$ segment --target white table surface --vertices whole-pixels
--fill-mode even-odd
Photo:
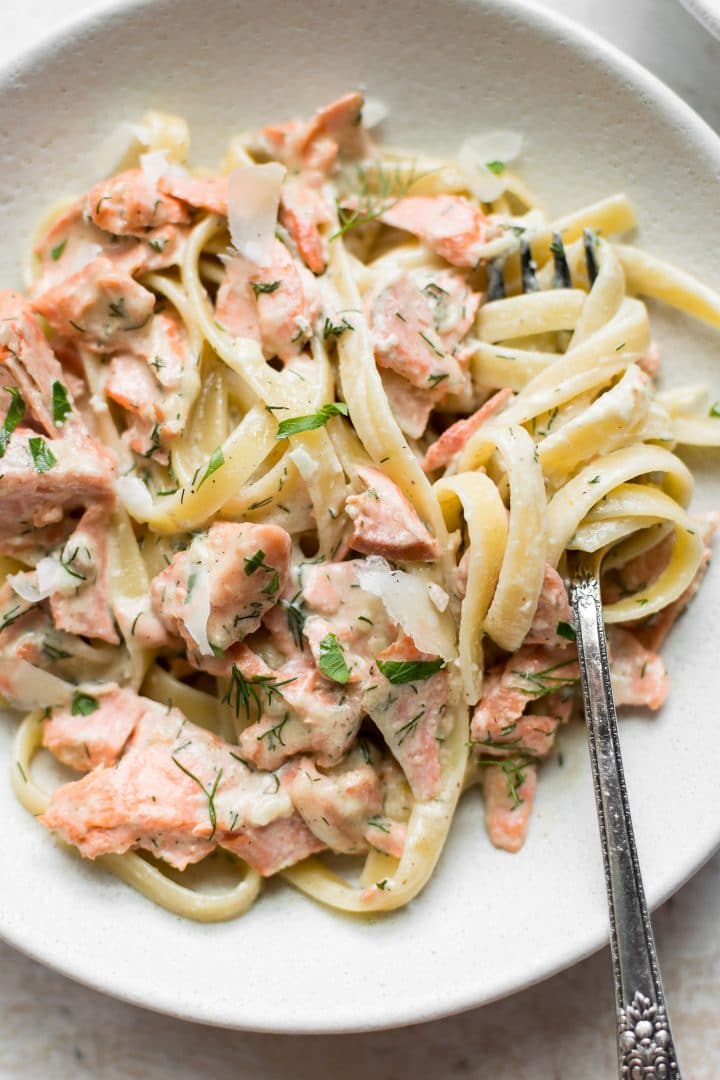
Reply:
[[[377,1080],[411,1077],[426,1079],[463,1077],[487,1080],[611,1080],[616,1074],[609,958],[606,951],[533,988],[484,1009],[417,1027],[367,1035],[283,1037],[222,1031],[165,1018],[117,1002],[68,981],[0,944],[0,1077],[15,1080],[65,1080],[69,1078],[162,1080],[211,1077],[262,1080],[372,1077]],[[720,854],[655,915],[655,928],[685,1080],[713,1080],[720,1075],[720,941]],[[674,0],[547,0],[547,5],[599,32],[654,71],[720,131],[720,43],[715,42]],[[102,6],[98,0],[8,0],[0,6],[0,61],[30,45],[82,11]]]

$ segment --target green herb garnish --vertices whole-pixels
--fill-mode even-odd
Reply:
[[[379,670],[391,683],[396,685],[425,680],[429,678],[444,667],[444,661],[440,658],[424,661],[410,661],[378,660],[377,665]]]
[[[60,381],[56,380],[52,383],[52,403],[53,421],[56,427],[62,426],[68,414],[72,412],[66,387]]]
[[[251,287],[256,299],[262,294],[269,294],[275,292],[280,286],[281,282],[278,280],[271,282],[263,282],[251,283]]]
[[[556,631],[557,635],[569,641],[574,642],[576,641],[576,632],[570,623],[563,621],[557,623]]]
[[[281,440],[296,434],[321,428],[326,425],[329,419],[336,415],[348,416],[348,406],[343,403],[327,403],[314,413],[282,420],[275,435],[276,440]]]
[[[29,440],[29,447],[35,468],[38,473],[44,473],[50,470],[58,461],[42,437],[31,437]]]
[[[205,471],[198,485],[196,491],[200,489],[206,480],[222,467],[225,462],[224,454],[220,446],[212,454]]]
[[[6,386],[2,388],[11,395],[11,399],[6,416],[0,431],[0,457],[4,456],[10,437],[24,416],[25,410],[25,402],[19,389],[15,387]]]
[[[330,679],[343,685],[347,683],[350,677],[350,670],[346,662],[342,648],[335,634],[330,632],[320,641],[318,667],[323,674]]]
[[[77,690],[73,696],[71,707],[71,715],[75,716],[78,715],[86,716],[91,714],[99,708],[99,702],[95,697]]]

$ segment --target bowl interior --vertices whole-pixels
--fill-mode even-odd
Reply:
[[[301,114],[357,85],[388,104],[387,139],[419,150],[450,151],[470,132],[498,127],[525,133],[522,172],[553,212],[565,212],[618,189],[628,191],[639,209],[639,242],[720,287],[719,247],[708,240],[708,222],[716,220],[720,143],[687,108],[638,67],[571,26],[532,8],[496,0],[397,3],[363,0],[349,9],[330,0],[308,5],[279,0],[264,14],[246,0],[158,0],[127,5],[84,21],[0,75],[0,281],[16,285],[32,228],[51,203],[80,191],[97,177],[98,148],[115,125],[153,108],[185,114],[191,124],[194,161],[208,164],[220,157],[226,138],[237,129]],[[479,798],[467,797],[435,877],[421,897],[402,913],[366,922],[338,917],[276,883],[244,919],[215,927],[191,924],[157,909],[124,885],[61,851],[15,802],[7,782],[0,785],[8,873],[0,898],[0,933],[19,948],[81,980],[144,1005],[214,1024],[279,1031],[349,1030],[408,1023],[478,1004],[527,984],[597,948],[606,936],[606,912],[596,826],[583,732],[579,728],[562,739],[563,764],[557,756],[543,768],[536,813],[525,849],[515,858],[493,850],[485,837]],[[648,895],[655,903],[690,875],[720,841],[720,786],[698,782],[698,748],[715,745],[714,699],[720,577],[715,567],[689,616],[682,620],[665,654],[673,681],[672,697],[659,717],[630,716],[622,726],[627,774]],[[717,335],[664,311],[655,322],[669,381],[714,381]],[[688,457],[698,476],[698,506],[717,503],[716,454]],[[0,722],[0,758],[8,763],[12,724]]]

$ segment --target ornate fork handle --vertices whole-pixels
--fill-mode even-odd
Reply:
[[[644,894],[621,759],[598,580],[594,575],[579,575],[572,581],[570,593],[576,626],[580,670],[603,857],[610,918],[610,935],[618,1020],[618,1071],[622,1080],[681,1080],[670,1028],[649,915]]]

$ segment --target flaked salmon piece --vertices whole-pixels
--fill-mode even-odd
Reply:
[[[153,316],[145,337],[136,344],[136,353],[119,353],[111,361],[104,387],[105,394],[135,416],[135,420],[123,435],[130,447],[137,453],[149,456],[164,452],[170,443],[183,432],[199,389],[200,382],[197,365],[191,351],[187,332],[178,318],[165,312]]]
[[[111,361],[104,386],[105,395],[134,416],[121,437],[136,454],[150,457],[166,450],[168,439],[161,423],[163,412],[163,391],[144,360],[131,354],[117,354]]]
[[[512,396],[512,391],[505,387],[494,394],[469,417],[457,421],[444,431],[436,441],[429,447],[421,464],[426,473],[447,466],[462,449],[474,432],[495,415],[502,410]]]
[[[303,168],[327,173],[334,167],[339,153],[354,154],[361,153],[365,146],[365,135],[361,125],[362,95],[353,91],[317,111],[309,122],[295,121],[265,127],[252,138],[249,149],[262,157],[277,159],[294,169]]]
[[[49,600],[52,617],[57,629],[73,634],[102,640],[112,645],[119,642],[110,604],[110,574],[108,545],[110,522],[108,507],[97,504],[86,510],[60,555],[61,564],[76,586],[71,590],[63,590],[52,593]]]
[[[226,840],[222,846],[240,857],[264,877],[268,877],[322,850],[325,846],[307,827],[300,815],[296,813],[289,817],[281,818],[262,827],[245,827],[243,831]]]
[[[149,596],[137,597],[118,596],[113,599],[112,606],[117,624],[125,641],[133,640],[138,645],[148,649],[159,649],[171,644],[172,640],[165,626],[151,608]]]
[[[179,710],[138,697],[140,715],[121,756],[111,768],[100,765],[86,776],[55,791],[41,821],[90,858],[140,847],[180,870],[208,855],[217,844],[238,852],[262,873],[272,873],[322,846],[302,825],[277,777],[267,773],[253,772],[233,754],[233,748],[217,736],[189,722]]]
[[[509,762],[502,765],[490,765],[485,768],[483,779],[483,789],[486,827],[490,839],[495,847],[514,853],[520,850],[524,844],[537,784],[537,766],[522,762],[515,770]]]
[[[639,641],[648,649],[656,651],[660,648],[675,622],[695,596],[703,579],[712,554],[712,539],[720,521],[718,513],[711,512],[694,516],[704,541],[704,546],[700,566],[689,586],[673,603],[635,628],[634,632]]]
[[[357,477],[367,488],[361,494],[349,496],[346,501],[345,509],[353,524],[353,530],[348,543],[353,549],[367,554],[380,556],[396,561],[431,561],[439,557],[439,547],[438,542],[423,523],[413,506],[396,484],[380,470],[369,466],[358,466],[355,471]]]
[[[612,685],[616,705],[646,706],[655,711],[665,702],[669,688],[669,680],[663,661],[657,653],[644,647],[633,633],[620,627],[612,625],[607,628],[607,635]]]
[[[84,212],[88,219],[105,232],[118,236],[130,235],[143,237],[147,230],[169,225],[184,225],[189,223],[190,217],[186,206],[176,199],[160,191],[157,184],[151,181],[142,169],[130,169],[100,182],[90,189],[84,199]]]
[[[11,385],[18,388],[31,415],[48,434],[55,434],[59,427],[70,429],[77,427],[84,430],[84,425],[74,406],[72,395],[62,368],[45,337],[30,304],[19,293],[4,289],[0,294],[0,375],[3,385]],[[62,423],[56,425],[53,416],[53,385],[59,383],[67,397],[68,410]]]
[[[527,645],[543,645],[551,648],[563,646],[564,641],[574,640],[573,620],[567,592],[562,578],[556,570],[548,564],[545,568],[543,583],[536,610],[532,623],[524,642]],[[558,627],[562,632],[558,633]]]
[[[423,682],[394,685],[377,671],[374,685],[363,693],[363,707],[377,726],[408,781],[415,798],[422,801],[433,798],[440,792],[441,770],[438,738],[442,737],[448,705],[448,688],[447,673],[442,669]]]
[[[384,389],[392,412],[402,431],[412,438],[419,438],[424,434],[431,414],[438,400],[438,390],[419,389],[390,369],[382,369],[380,373]]]
[[[117,762],[143,714],[143,700],[133,692],[109,683],[80,689],[85,709],[92,709],[86,713],[76,710],[73,714],[73,705],[52,708],[43,726],[43,746],[64,764],[80,772],[86,773],[100,766],[112,767]]]
[[[128,271],[118,267],[107,256],[98,256],[80,270],[52,288],[35,296],[33,306],[61,336],[77,336],[84,347],[99,353],[108,353],[121,349],[131,348],[137,332],[145,328],[154,310],[155,296],[134,280]]]
[[[362,715],[362,709],[359,688],[332,682],[321,675],[308,657],[301,654],[275,670],[263,666],[258,670],[258,657],[248,660],[248,649],[238,665],[245,676],[255,679],[255,689],[264,709],[261,717],[242,732],[239,741],[243,756],[262,769],[274,769],[283,761],[297,753],[311,752],[322,767],[335,765],[346,752],[357,734]],[[263,682],[277,686],[277,693],[264,689]]]
[[[497,234],[497,226],[487,218],[479,207],[462,196],[442,194],[435,196],[411,196],[398,200],[379,216],[383,223],[411,233],[427,244],[435,253],[457,267],[475,267],[481,258],[484,245]]]
[[[376,667],[371,671],[372,679],[363,696],[363,706],[381,732],[391,752],[405,775],[415,797],[422,800],[433,798],[439,791],[441,775],[440,766],[439,743],[448,732],[451,719],[448,710],[449,689],[446,670],[439,670],[428,678],[404,683],[393,683]],[[412,661],[438,659],[418,650],[412,638],[401,632],[395,642],[377,654],[377,661]]]
[[[185,641],[191,661],[202,667],[204,659],[213,659],[213,650],[223,652],[258,628],[265,612],[276,603],[289,578],[291,543],[289,535],[278,526],[245,523],[215,522],[207,533],[195,536],[187,549],[176,554],[167,568],[154,578],[151,584],[151,598],[154,609],[169,631]]]
[[[321,226],[327,225],[332,221],[325,198],[321,191],[301,175],[287,180],[282,185],[280,200],[279,220],[287,229],[307,267],[315,274],[323,273],[327,260],[327,247],[320,230]]]
[[[169,172],[160,177],[157,185],[160,192],[194,208],[227,217],[228,211],[228,178],[224,176],[201,178]]]
[[[31,288],[31,296],[40,295],[62,284],[69,278],[81,271],[99,256],[109,259],[118,271],[133,275],[162,269],[179,262],[188,231],[188,227],[168,225],[148,230],[141,238],[130,236],[109,236],[84,216],[82,200],[78,200],[65,210],[53,223],[35,247],[35,255],[39,264],[38,275]]]
[[[409,273],[403,273],[378,288],[367,300],[373,349],[378,365],[392,370],[416,387],[425,390],[437,390],[439,397],[462,391],[464,383],[463,374],[457,361],[451,354],[437,329],[435,317],[437,302],[429,295],[420,289]],[[466,290],[468,294],[468,305],[472,307],[470,290]]]
[[[470,727],[472,739],[481,742],[490,734],[492,738],[512,733],[531,702],[561,690],[574,688],[578,684],[579,674],[575,651],[568,642],[557,648],[525,645],[502,664],[488,671],[485,678],[482,697],[475,707]]]
[[[552,695],[558,699],[557,711],[552,714],[541,714],[525,713],[516,720],[506,724],[487,710],[481,714],[481,722],[474,723],[472,731],[473,741],[477,748],[477,752],[482,758],[491,757],[503,758],[521,753],[540,758],[547,756],[553,747],[557,730],[569,716],[572,708],[572,698],[561,700],[558,695]]]
[[[373,666],[375,657],[392,642],[395,633],[381,600],[360,588],[356,572],[365,564],[361,559],[337,563],[322,563],[309,568],[302,574],[302,592],[306,616],[303,633],[318,661],[320,642],[327,633],[333,633],[342,649],[347,664],[354,676],[349,685],[359,682],[365,686],[374,680]]]
[[[279,241],[274,242],[272,260],[260,266],[237,255],[227,263],[226,276],[218,291],[215,313],[217,321],[234,336],[247,337],[260,343],[267,359],[277,356],[285,362],[298,355],[312,332],[313,323],[319,313],[319,304],[312,277],[300,263],[296,263],[285,246]]]
[[[383,785],[375,764],[379,757],[366,742],[363,748],[355,747],[336,767],[320,772],[310,757],[299,758],[283,771],[282,783],[309,829],[331,850],[348,854],[360,854],[372,847],[399,858],[402,854],[406,835],[406,826],[385,816]]]
[[[90,645],[80,638],[56,629],[45,605],[36,605],[29,609],[25,601],[18,606],[19,597],[11,597],[8,602],[0,602],[0,658],[9,661],[22,660],[68,681],[76,683],[82,680],[104,680],[124,677],[128,672],[117,648],[98,644]],[[15,708],[23,705],[11,701]],[[0,691],[5,694],[5,686]]]
[[[617,572],[622,591],[626,594],[638,591],[643,589],[658,577],[666,568],[670,560],[675,540],[675,535],[673,531],[649,549],[624,564]]]
[[[91,437],[75,432],[66,438],[44,439],[26,429],[18,428],[11,437],[2,460],[2,478],[0,482],[0,554],[18,554],[26,546],[34,548],[44,539],[42,535],[27,533],[31,529],[47,529],[45,539],[52,539],[51,548],[71,531],[62,521],[68,511],[96,503],[109,507],[113,504],[116,466],[113,453]]]

